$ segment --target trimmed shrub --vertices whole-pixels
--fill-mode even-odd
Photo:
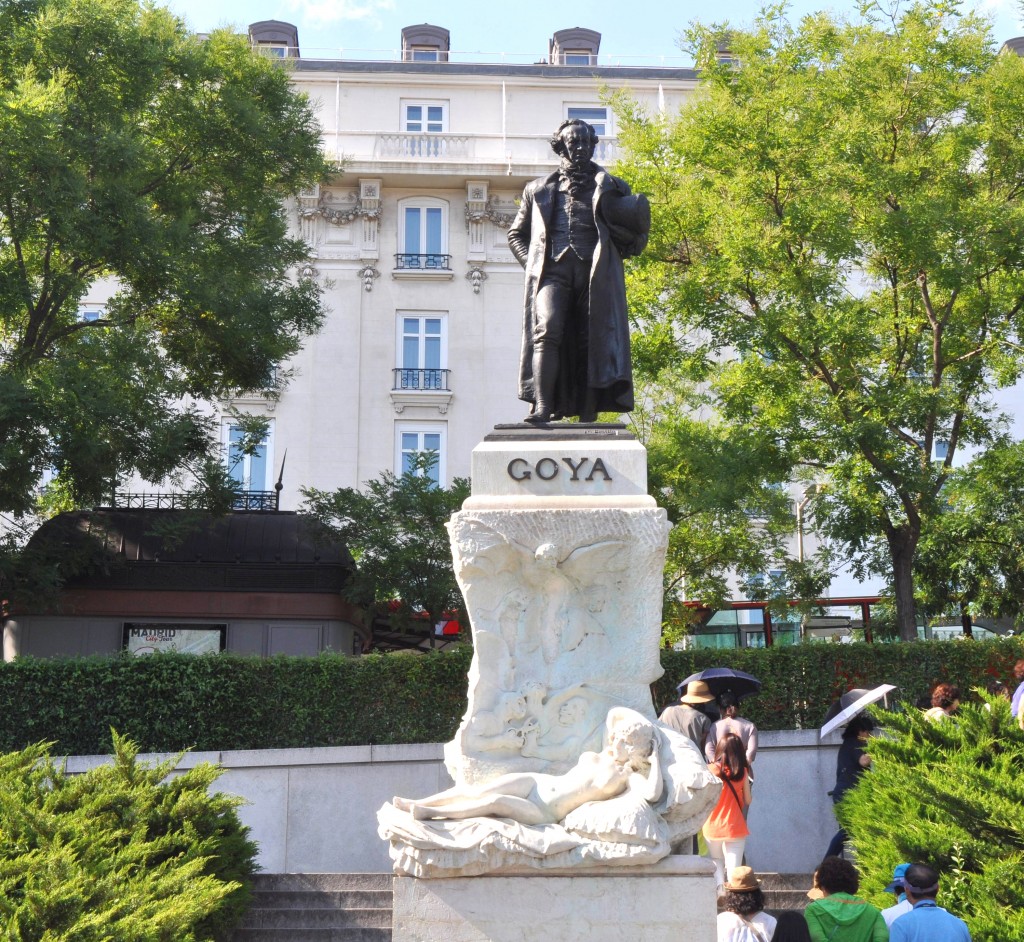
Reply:
[[[176,760],[149,766],[138,763],[136,746],[113,735],[114,762],[78,775],[66,775],[44,743],[0,756],[0,917],[4,938],[16,942],[104,942],[113,938],[126,942],[187,942],[225,938],[247,906],[257,850],[235,813],[240,799],[207,791],[221,772],[208,762],[171,776]]]
[[[314,658],[278,657],[269,659],[223,654],[199,657],[185,654],[46,660],[23,658],[0,666],[0,750],[13,750],[41,740],[52,741],[59,754],[93,754],[111,752],[110,727],[117,729],[146,752],[207,751],[450,741],[465,711],[470,648],[421,655],[375,654],[355,658],[329,653]],[[658,712],[678,698],[674,686],[688,675],[709,666],[732,666],[762,679],[762,694],[744,701],[742,711],[763,730],[818,727],[830,703],[847,688],[889,682],[899,685],[901,697],[912,700],[928,694],[935,683],[947,679],[967,691],[996,677],[1009,680],[1015,659],[1024,656],[1024,647],[1017,638],[990,642],[920,642],[912,644],[810,644],[767,649],[667,651],[661,655],[666,674],[651,687]]]
[[[851,836],[862,876],[861,892],[881,906],[892,902],[882,891],[896,864],[906,861],[928,863],[940,872],[939,904],[967,921],[974,942],[1024,942],[1024,734],[1010,715],[1008,700],[995,698],[982,705],[963,706],[953,719],[929,723],[920,711],[909,707],[902,713],[883,715],[887,735],[873,737],[868,746],[873,765],[837,808],[838,817]]]

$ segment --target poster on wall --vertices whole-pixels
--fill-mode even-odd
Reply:
[[[197,654],[216,653],[224,649],[226,638],[226,624],[128,623],[124,623],[123,645],[132,655],[145,655],[160,652],[171,652]]]

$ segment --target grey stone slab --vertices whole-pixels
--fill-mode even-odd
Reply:
[[[264,870],[278,872],[286,869],[286,853],[289,824],[287,817],[289,768],[264,767],[239,770],[227,769],[216,784],[217,790],[242,797],[245,801],[237,810],[242,823],[250,828],[250,836],[258,845],[258,864]]]
[[[261,893],[280,892],[339,892],[356,890],[365,891],[386,891],[390,893],[392,889],[393,875],[388,872],[341,872],[271,873],[265,872],[255,875],[253,882],[254,890]]]
[[[354,746],[324,747],[260,750],[242,750],[226,751],[221,754],[221,763],[228,768],[249,768],[273,766],[345,765],[367,763],[371,761],[371,746],[367,745]]]
[[[366,909],[373,908],[390,910],[392,903],[392,893],[389,886],[387,889],[355,889],[338,891],[292,890],[255,891],[252,896],[251,908],[280,909],[336,909],[353,908]]]

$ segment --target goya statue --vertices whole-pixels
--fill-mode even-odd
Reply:
[[[513,253],[526,270],[526,283],[519,397],[533,405],[525,421],[537,425],[573,415],[592,423],[600,412],[628,413],[634,404],[623,260],[640,253],[646,245],[650,227],[650,208],[645,196],[632,194],[628,184],[594,163],[592,158],[599,139],[593,127],[580,119],[563,121],[549,143],[562,160],[558,171],[528,183],[507,238]]]

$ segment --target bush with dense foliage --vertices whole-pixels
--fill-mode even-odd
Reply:
[[[871,769],[838,807],[838,815],[851,836],[862,876],[862,893],[881,905],[886,898],[882,891],[896,864],[906,861],[928,863],[940,872],[939,904],[967,921],[974,942],[1024,942],[1024,733],[1010,715],[1008,700],[997,698],[987,704],[963,706],[953,719],[931,723],[912,707],[884,718],[887,734],[870,740]]]
[[[142,658],[20,659],[0,666],[0,750],[12,750],[40,740],[53,740],[59,754],[101,754],[111,751],[110,728],[116,728],[146,751],[219,750],[439,742],[451,739],[465,710],[471,649],[459,648],[420,656],[407,653],[375,654],[355,658],[329,653],[314,658],[280,657],[265,659],[224,654],[199,657],[182,654],[161,654]],[[664,651],[661,658],[666,674],[651,687],[658,711],[676,699],[675,685],[689,674],[711,666],[729,666],[752,673],[764,682],[761,695],[743,702],[743,712],[764,730],[817,727],[833,699],[847,689],[887,682],[899,685],[901,697],[914,700],[927,694],[937,681],[950,681],[966,689],[986,685],[991,678],[1010,679],[1014,661],[1024,655],[1024,646],[1017,638],[990,642],[921,642],[913,644],[809,644],[767,649]]]
[[[114,734],[114,761],[79,775],[67,775],[44,743],[0,756],[0,931],[10,942],[104,942],[113,938],[125,942],[188,942],[223,938],[241,915],[249,899],[248,881],[255,870],[256,848],[235,813],[240,799],[208,791],[220,772],[207,762],[170,777],[176,761],[147,765],[137,762],[137,747]]]

